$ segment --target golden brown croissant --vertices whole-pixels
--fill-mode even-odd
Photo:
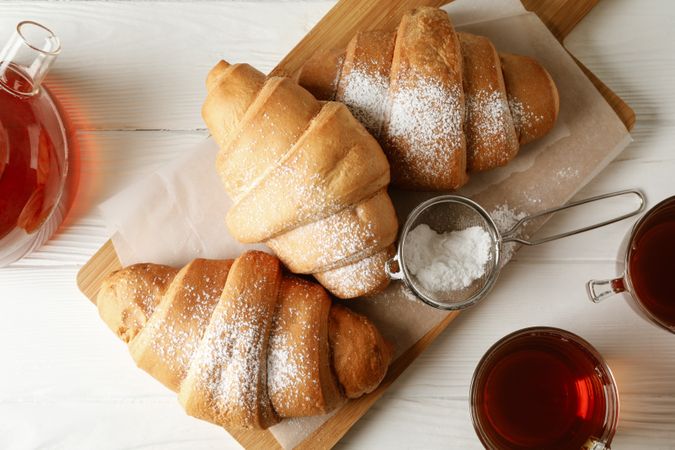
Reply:
[[[369,320],[338,305],[333,305],[326,291],[319,285],[299,278],[283,276],[279,259],[266,253],[251,251],[233,260],[195,260],[179,270],[163,265],[137,264],[112,273],[104,281],[97,298],[100,315],[117,336],[127,343],[136,364],[178,394],[180,402],[190,415],[230,428],[268,428],[281,418],[323,414],[337,407],[346,398],[355,398],[375,389],[384,377],[392,355],[392,349]]]
[[[386,189],[389,182],[389,164],[380,147],[343,104],[335,102],[319,102],[311,94],[288,78],[268,78],[247,64],[231,65],[222,61],[211,70],[207,79],[208,94],[202,110],[204,120],[221,149],[215,165],[226,189],[234,204],[227,213],[227,225],[235,238],[246,243],[265,242],[292,272],[313,275],[337,297],[348,298],[371,294],[386,287],[388,280],[383,269],[384,262],[392,253],[397,231],[397,218]]]
[[[539,63],[528,57],[509,54],[498,54],[490,41],[486,38],[465,33],[456,33],[446,13],[436,8],[420,7],[404,15],[396,32],[370,31],[358,33],[351,41],[345,51],[334,50],[316,54],[305,65],[299,74],[298,82],[320,99],[343,101],[381,144],[391,163],[393,184],[412,189],[435,190],[456,189],[468,181],[467,171],[481,171],[504,165],[517,155],[519,146],[545,135],[552,127],[557,117],[559,102],[556,86],[548,73]]]

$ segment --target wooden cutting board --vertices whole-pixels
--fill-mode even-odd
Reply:
[[[368,29],[394,29],[404,12],[419,5],[442,6],[449,0],[341,0],[336,5],[279,64],[271,73],[277,75],[292,75],[316,50],[345,47],[356,31]],[[444,320],[431,330],[392,364],[384,381],[374,392],[348,403],[297,447],[303,449],[320,449],[332,447],[366,412],[416,357],[420,355],[450,323],[459,313],[450,313]],[[521,0],[527,9],[536,13],[561,42],[583,17],[596,5],[598,0]],[[119,269],[121,265],[110,239],[99,250],[81,269],[77,278],[78,287],[94,303],[103,278],[112,271]],[[606,99],[630,131],[636,119],[633,110],[578,61],[580,67]],[[267,449],[281,448],[270,431],[249,431],[231,430],[231,434],[246,448]]]

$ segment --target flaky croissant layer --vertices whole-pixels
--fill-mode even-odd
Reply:
[[[131,354],[139,366],[178,394],[180,402],[190,415],[230,428],[268,428],[282,418],[323,414],[335,408],[347,398],[356,398],[376,388],[384,377],[392,355],[392,349],[368,319],[332,302],[322,286],[295,277],[283,276],[279,259],[266,253],[253,251],[243,254],[235,260],[194,260],[180,270],[157,264],[137,264],[112,273],[104,281],[97,298],[100,315],[117,336],[128,344]]]
[[[372,294],[384,288],[389,283],[382,265],[392,252],[398,225],[394,209],[386,189],[390,178],[388,161],[378,143],[352,115],[345,105],[335,102],[319,102],[306,90],[287,78],[267,77],[247,64],[229,64],[222,60],[210,72],[206,82],[208,93],[202,111],[205,122],[221,149],[217,157],[216,168],[233,205],[227,213],[226,221],[231,234],[242,243],[265,242],[293,273],[312,274],[334,295],[345,299]]]

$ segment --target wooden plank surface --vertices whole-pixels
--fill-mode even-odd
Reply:
[[[550,0],[543,2],[539,0],[522,0],[523,5],[529,10],[536,13],[543,22],[562,43],[574,28],[597,4],[599,0],[572,1],[564,0]],[[634,111],[629,105],[608,87],[594,74],[572,55],[576,62],[601,93],[623,121],[628,130],[632,130],[636,120]]]
[[[345,48],[350,40],[359,30],[394,29],[398,24],[403,14],[413,8],[420,6],[432,6],[439,7],[451,2],[453,0],[377,0],[365,2],[361,0],[340,0],[280,62],[272,71],[270,75],[281,76],[293,76],[310,57],[318,51],[328,50],[336,48]]]
[[[194,139],[205,136],[198,115],[202,94],[203,72],[189,65],[199,59],[205,71],[214,59],[235,54],[269,70],[331,6],[332,2],[283,2],[283,9],[298,20],[292,28],[282,14],[267,15],[269,4],[203,2],[197,7],[175,3],[55,2],[5,2],[0,20],[0,40],[5,38],[14,23],[27,17],[40,19],[68,38],[56,69],[69,79],[68,90],[82,94],[69,103],[69,113],[84,118],[78,125],[76,138],[85,140],[86,176],[80,190],[94,202],[113,194],[122,184],[152,171],[179,154],[181,146],[170,144],[185,130],[199,129]],[[675,437],[675,358],[671,337],[639,321],[621,298],[597,306],[586,302],[582,283],[590,276],[610,275],[615,272],[616,246],[631,224],[626,221],[603,230],[520,252],[504,272],[489,302],[459,317],[414,364],[341,441],[340,447],[371,448],[480,448],[470,424],[467,405],[468,382],[476,362],[491,343],[508,332],[530,325],[561,326],[584,336],[603,353],[618,376],[622,405],[621,419],[615,449],[673,448]],[[50,448],[91,449],[149,448],[196,449],[236,448],[236,443],[217,428],[185,416],[172,395],[132,365],[125,348],[115,341],[80,295],[74,282],[78,269],[109,237],[92,203],[83,204],[78,197],[77,210],[60,233],[39,251],[10,267],[0,270],[0,294],[5,306],[0,322],[3,360],[8,363],[0,375],[0,449]],[[565,41],[572,53],[637,109],[640,119],[633,133],[635,142],[579,195],[585,196],[631,186],[643,187],[651,204],[673,193],[675,121],[675,58],[670,43],[674,38],[675,5],[668,1],[652,1],[648,7],[630,0],[602,1]],[[191,63],[174,67],[170,75],[180,81],[168,88],[161,80],[164,64],[173,53]],[[561,231],[586,213],[576,212],[549,222],[551,231]],[[249,34],[234,26],[221,26],[224,20],[245,23],[253,16],[257,23]],[[105,43],[110,36],[125,37],[112,46]],[[94,112],[90,115],[75,109],[81,103]],[[157,21],[147,28],[149,14]]]
[[[363,29],[391,29],[397,24],[401,15],[413,7],[423,5],[440,6],[448,2],[443,0],[386,0],[364,3],[357,0],[341,0],[324,17],[289,53],[270,74],[277,75],[292,75],[315,51],[344,47],[356,31]],[[301,444],[299,448],[331,448],[366,412],[404,370],[449,324],[456,317],[457,313],[451,314],[394,362],[386,378],[378,389],[340,409],[337,413]],[[109,240],[105,245],[78,274],[78,286],[92,301],[104,276],[121,266]],[[566,8],[557,0],[554,14],[545,8],[540,12],[535,3],[526,6],[544,17],[548,26],[559,31],[559,36],[564,37],[596,3],[590,0],[588,8],[579,8],[580,1],[575,2],[575,6]],[[268,448],[276,442],[268,431],[242,430],[233,435],[245,448]],[[632,128],[634,117],[632,110],[596,77],[591,77],[605,96],[611,99],[616,110],[628,128]]]
[[[523,5],[529,10],[535,12],[557,38],[562,41],[576,26],[597,4],[599,0],[570,1],[566,0],[549,0],[545,1],[537,0],[522,0]]]

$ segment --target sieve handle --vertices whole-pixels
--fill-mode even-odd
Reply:
[[[384,267],[385,272],[391,280],[403,280],[404,276],[399,260],[398,254],[393,257],[385,262]],[[392,267],[395,265],[395,269]]]
[[[630,189],[600,195],[566,204],[560,207],[545,210],[536,214],[525,217],[519,221],[509,230],[502,234],[502,242],[516,242],[527,245],[537,245],[602,227],[622,220],[631,217],[640,213],[644,210],[646,201],[643,193],[640,190]],[[626,213],[608,220],[566,232],[534,240],[523,239],[517,236],[517,233],[524,224],[538,218],[581,205],[606,199],[626,195],[635,195],[640,201],[638,208]]]

